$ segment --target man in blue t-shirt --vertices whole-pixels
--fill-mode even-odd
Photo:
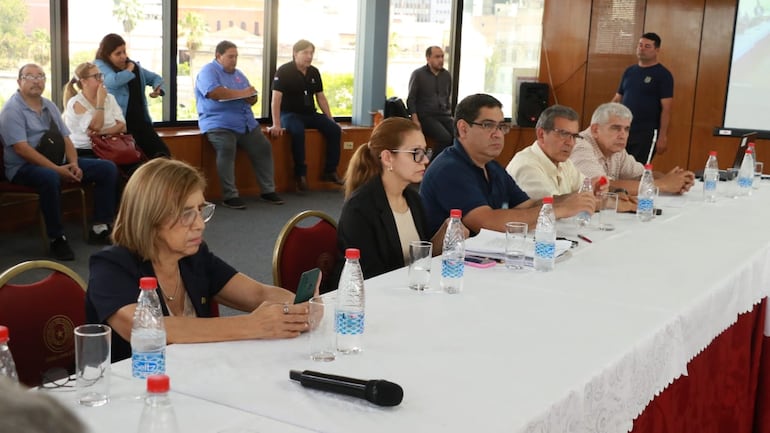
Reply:
[[[541,203],[529,198],[495,159],[503,151],[505,134],[510,131],[510,124],[505,122],[501,102],[488,94],[475,94],[465,98],[456,106],[455,117],[456,138],[453,145],[445,150],[429,165],[420,187],[420,193],[427,217],[430,233],[435,233],[448,216],[451,209],[461,209],[463,216],[463,224],[474,234],[483,228],[505,232],[505,223],[511,221],[525,222],[534,230]],[[558,197],[554,207],[557,218],[570,217],[582,211],[594,212],[595,203],[593,197],[581,194],[570,194]]]
[[[661,42],[660,37],[654,33],[646,33],[640,37],[636,52],[639,63],[626,68],[617,91],[611,102],[620,102],[629,108],[633,114],[633,119],[627,145],[627,151],[638,161],[644,164],[657,153],[662,154],[668,150],[667,133],[670,120],[674,84],[672,75],[657,59]],[[655,129],[658,130],[655,147],[651,155],[650,151]]]
[[[215,59],[203,67],[197,77],[195,85],[195,92],[200,128],[216,151],[217,169],[222,188],[224,206],[236,209],[245,209],[246,205],[240,197],[235,184],[235,160],[237,147],[244,149],[249,157],[260,187],[260,199],[273,204],[283,204],[282,200],[275,192],[272,147],[262,132],[251,110],[251,106],[257,102],[257,92],[242,72],[236,68],[238,53],[236,45],[228,40],[219,42],[215,50]]]

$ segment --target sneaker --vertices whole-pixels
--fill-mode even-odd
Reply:
[[[71,261],[75,259],[74,253],[65,237],[61,236],[51,241],[50,245],[49,254],[54,258],[63,261]]]
[[[227,199],[222,202],[222,204],[226,207],[234,209],[246,209],[246,205],[244,201],[239,197],[232,197],[234,198]]]
[[[87,243],[94,245],[111,245],[111,240],[110,238],[111,230],[105,230],[97,234],[92,228],[89,232],[88,240]]]
[[[302,193],[303,193],[309,190],[306,177],[304,176],[296,176],[295,179],[297,192]]]
[[[284,202],[275,192],[271,192],[269,193],[261,194],[260,196],[261,200],[262,200],[271,204],[277,205],[281,205],[285,203]]]
[[[322,180],[326,182],[330,182],[334,183],[338,185],[344,185],[344,181],[338,176],[336,172],[327,172],[329,173],[325,173],[322,177]]]

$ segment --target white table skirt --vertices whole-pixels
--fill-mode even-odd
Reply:
[[[174,345],[168,347],[168,369],[174,391],[295,426],[323,432],[471,432],[585,432],[624,433],[631,429],[633,420],[657,394],[687,370],[686,364],[738,318],[767,295],[770,281],[770,232],[765,228],[770,219],[770,186],[764,184],[751,198],[721,199],[715,204],[702,203],[700,190],[681,197],[659,199],[665,213],[649,223],[638,222],[633,215],[619,215],[618,230],[604,233],[591,226],[579,232],[595,241],[582,244],[551,273],[513,273],[500,266],[488,269],[466,268],[465,288],[461,294],[419,293],[407,289],[405,268],[368,280],[364,354],[340,357],[328,364],[307,360],[307,334],[293,340]],[[362,400],[305,389],[287,378],[290,369],[308,369],[366,379],[387,379],[403,385],[405,396],[401,406],[381,409]],[[574,236],[577,229],[568,222],[559,222],[560,235]],[[127,376],[129,365],[126,360],[113,366],[113,374]],[[438,259],[434,260],[433,285],[438,287]]]

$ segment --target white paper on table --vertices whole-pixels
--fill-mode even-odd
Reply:
[[[481,231],[474,237],[466,239],[465,244],[465,251],[469,254],[476,255],[498,259],[504,259],[505,251],[506,237],[505,233],[485,229],[481,229]],[[566,240],[556,240],[556,247],[555,256],[558,258],[570,250],[572,243]],[[527,237],[524,252],[528,262],[534,259],[535,242],[533,237]]]

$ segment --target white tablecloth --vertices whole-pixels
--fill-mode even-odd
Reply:
[[[770,277],[770,233],[764,228],[770,219],[770,186],[764,183],[753,197],[702,203],[700,190],[682,197],[660,198],[663,214],[650,223],[639,223],[633,215],[620,215],[616,232],[601,232],[592,226],[579,231],[595,242],[582,244],[551,273],[511,272],[501,267],[478,269],[466,267],[465,288],[460,295],[414,292],[407,289],[405,268],[367,281],[365,353],[353,356],[339,356],[330,364],[307,360],[308,336],[282,341],[250,341],[169,346],[167,364],[174,391],[298,427],[325,432],[586,432],[623,433],[631,429],[632,421],[659,392],[687,370],[685,365],[718,335],[769,293]],[[383,409],[361,400],[307,389],[288,379],[289,369],[308,369],[366,379],[386,379],[402,385],[405,395],[401,406]],[[578,230],[568,222],[559,222],[560,235],[574,237]],[[128,376],[129,363],[124,361],[113,366],[113,374]],[[433,272],[433,285],[438,286],[438,272]]]

